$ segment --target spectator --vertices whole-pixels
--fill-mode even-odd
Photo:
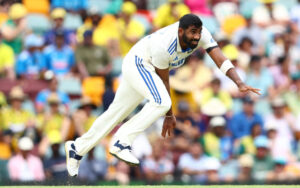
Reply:
[[[46,65],[47,69],[53,71],[56,76],[61,77],[65,76],[70,75],[71,71],[73,68],[75,63],[75,59],[73,50],[68,46],[64,44],[64,32],[61,30],[57,30],[55,33],[55,44],[51,45],[46,48],[45,47],[44,53],[46,60]]]
[[[252,155],[248,154],[244,154],[239,157],[239,161],[240,169],[239,174],[237,180],[239,182],[244,184],[251,182],[251,173],[254,162]]]
[[[22,108],[22,104],[25,99],[25,95],[21,87],[16,86],[11,89],[11,90],[9,94],[9,98],[10,106],[2,110],[2,121],[1,125],[2,125],[1,129],[3,130],[10,129],[14,132],[22,132],[24,131],[26,127],[35,126],[34,116],[28,111]]]
[[[74,123],[77,134],[80,136],[86,132],[91,126],[94,121],[96,120],[96,116],[92,115],[92,110],[96,108],[96,107],[92,102],[90,98],[88,97],[83,96],[80,100],[80,105],[77,111],[73,113],[72,120],[73,118],[73,123]]]
[[[0,64],[0,77],[8,78],[13,80],[14,78],[15,80],[14,62],[14,53],[12,48],[8,45],[3,42],[3,37],[0,31],[0,57],[1,55]]]
[[[11,149],[12,143],[12,135],[13,133],[9,130],[5,131],[0,131],[0,152],[1,150],[0,157],[0,181],[8,181],[9,179],[9,175],[7,166],[8,164],[8,160],[11,158],[12,154],[12,147]]]
[[[283,158],[288,161],[286,162],[292,163],[296,161],[297,160],[295,154],[294,156],[293,149],[294,147],[288,143],[287,139],[279,137],[278,138],[277,128],[277,124],[274,124],[274,122],[269,122],[271,123],[266,124],[265,131],[266,129],[267,136],[270,142],[270,153],[272,157],[272,158],[276,159],[277,158]]]
[[[20,150],[20,152],[9,160],[8,167],[10,177],[12,181],[43,181],[45,178],[42,161],[37,157],[31,154],[30,153],[34,146],[32,141],[30,138],[26,137],[22,137],[18,142],[18,146]]]
[[[201,139],[200,137],[200,142],[202,143],[205,153],[209,156],[215,157],[216,158],[222,161],[225,161],[229,159],[231,155],[231,151],[232,147],[231,141],[226,134],[226,119],[220,116],[216,116],[211,119],[209,123],[211,129],[212,130],[205,133]]]
[[[78,46],[75,52],[76,56],[76,61],[78,69],[82,78],[85,78],[91,76],[104,76],[104,77],[111,73],[112,67],[111,60],[106,48],[101,46],[98,46],[94,45],[92,38],[93,32],[92,30],[88,30],[84,32],[84,39],[83,44]]]
[[[45,174],[47,179],[58,180],[65,180],[67,177],[67,172],[66,165],[65,156],[61,155],[60,151],[59,150],[61,141],[62,143],[61,135],[56,131],[52,131],[49,136],[49,139],[51,151],[51,156],[44,161]]]
[[[261,57],[256,55],[253,55],[250,60],[250,68],[246,78],[246,83],[250,86],[254,86],[259,89],[260,89],[261,97],[265,97],[273,91],[273,87],[274,81],[270,72],[268,69],[262,66]]]
[[[199,137],[200,131],[199,133],[200,128],[198,125],[200,126],[200,122],[198,122],[194,119],[192,115],[192,111],[190,108],[188,103],[184,101],[180,101],[177,106],[178,112],[176,116],[177,124],[175,130],[174,128],[175,134],[175,135],[182,134],[192,139],[195,139]]]
[[[131,48],[139,39],[145,35],[145,28],[140,22],[136,21],[133,17],[136,12],[137,9],[135,4],[131,2],[128,1],[123,3],[120,15],[120,17],[118,21],[119,30],[121,34],[120,39],[120,47],[121,53],[123,57],[128,53]]]
[[[143,172],[145,173],[145,177],[147,181],[152,182],[156,182],[167,181],[173,178],[172,175],[174,171],[174,166],[171,160],[164,154],[167,154],[163,151],[162,144],[157,142],[158,143],[153,144],[152,147],[152,155],[148,156],[143,162],[142,167]]]
[[[252,170],[252,177],[255,181],[259,182],[263,182],[266,181],[269,174],[272,169],[274,164],[272,159],[270,155],[269,154],[269,146],[270,148],[269,140],[264,136],[260,136],[255,139],[254,143],[257,149],[256,148],[256,153],[254,157],[254,162]]]
[[[247,71],[249,66],[250,60],[250,56],[255,53],[254,50],[254,44],[252,39],[248,37],[243,37],[238,45],[239,49],[239,55],[238,59],[240,64],[240,67],[245,71]]]
[[[275,26],[278,24],[279,24],[283,25],[287,23],[289,19],[289,14],[287,8],[280,4],[274,2],[278,1],[276,0],[259,0],[264,4],[262,4],[253,10],[253,15],[252,17],[254,22],[262,27]]]
[[[293,82],[292,80],[293,85],[291,85],[290,89],[283,94],[283,96],[286,102],[289,109],[295,116],[300,118],[300,99],[299,101],[300,95],[300,71],[297,73],[295,73],[291,75]]]
[[[264,34],[263,30],[254,23],[251,16],[252,16],[250,13],[249,15],[245,15],[246,20],[246,24],[245,27],[242,27],[236,30],[232,36],[232,42],[236,45],[242,44],[241,43],[243,38],[247,38],[251,40],[253,44],[253,49],[252,49],[254,53],[262,54],[264,52],[264,48],[263,46],[266,41],[265,37],[264,39]],[[251,55],[253,54],[248,54]]]
[[[255,154],[255,148],[256,150],[254,143],[255,138],[261,135],[262,133],[262,125],[256,122],[254,122],[251,126],[251,134],[249,136],[245,136],[241,138],[240,143],[239,149],[238,153],[241,154],[245,153],[250,154]]]
[[[43,136],[40,146],[40,154],[43,155],[45,154],[45,149],[47,149],[50,143],[50,138],[52,133],[56,131],[58,136],[59,134],[61,141],[65,141],[67,137],[71,122],[69,118],[61,113],[59,110],[60,101],[58,96],[57,93],[50,93],[47,99],[48,104],[50,108],[49,111],[39,115],[38,117],[40,122],[39,128],[42,132]]]
[[[0,93],[0,111],[1,113],[1,109],[5,107],[7,104],[5,95],[1,92]],[[0,118],[1,120],[1,116],[0,114]]]
[[[90,7],[87,12],[88,16],[85,21],[83,25],[78,28],[77,31],[76,35],[77,41],[78,43],[82,43],[84,39],[84,35],[85,31],[90,30],[94,31],[100,24],[102,16],[101,17],[100,10],[96,7]]]
[[[190,146],[188,152],[181,155],[179,161],[178,168],[181,170],[182,174],[181,180],[184,181],[191,181],[197,183],[203,183],[205,179],[204,172],[205,174],[205,163],[207,158],[203,153],[201,145],[197,142],[193,142]]]
[[[63,8],[55,8],[51,13],[51,18],[53,22],[53,28],[45,33],[44,35],[45,41],[45,45],[55,45],[56,43],[56,35],[57,31],[60,31],[63,36],[63,44],[68,45],[75,45],[75,35],[72,31],[65,29],[63,25],[66,12]]]
[[[221,164],[220,162],[217,158],[213,157],[208,157],[205,161],[204,166],[206,179],[205,182],[210,184],[214,184],[220,181],[219,172],[220,166],[221,168]]]
[[[291,74],[290,65],[290,58],[287,56],[283,56],[278,58],[278,63],[270,68],[270,70],[274,80],[274,91],[275,97],[278,96],[282,95],[285,91],[288,91],[290,84],[291,86],[290,72]]]
[[[272,154],[274,158],[284,158],[288,160],[289,160],[291,156],[290,155],[292,152],[292,144],[295,139],[294,136],[294,132],[296,129],[296,123],[295,119],[290,113],[286,113],[285,110],[286,103],[285,102],[282,98],[275,98],[271,103],[273,111],[273,113],[266,117],[266,124],[275,126],[277,132],[275,138],[277,141],[277,147],[273,147],[272,150]]]
[[[37,113],[40,113],[44,111],[47,103],[47,100],[50,94],[54,92],[55,93],[58,95],[59,99],[59,101],[63,104],[65,109],[63,110],[66,112],[68,111],[70,100],[69,96],[65,93],[61,91],[58,90],[58,81],[56,77],[53,77],[47,81],[49,81],[49,87],[45,89],[40,91],[37,95],[35,102],[36,104],[36,109]]]
[[[25,17],[27,13],[27,11],[23,4],[18,3],[14,3],[9,9],[9,18],[3,25],[1,31],[2,29],[3,42],[9,45],[13,50],[16,56],[17,55],[22,51],[22,37],[26,30],[26,21]]]
[[[263,117],[259,114],[255,112],[254,107],[255,103],[253,99],[249,96],[246,96],[242,99],[243,103],[243,109],[242,111],[235,114],[234,115],[230,121],[230,129],[233,139],[238,139],[244,136],[250,135],[251,133],[251,126],[255,123],[259,124],[259,125],[263,126]]]
[[[297,178],[297,176],[291,172],[286,168],[287,166],[287,160],[283,158],[278,158],[274,160],[274,169],[268,176],[268,180],[271,182],[284,182],[295,181]]]
[[[174,23],[179,20],[179,18],[186,14],[190,13],[190,11],[188,7],[183,3],[182,4],[181,0],[168,0],[166,4],[161,5],[157,10],[156,15],[153,21],[153,22],[155,29],[161,28],[169,25]]]
[[[39,79],[41,75],[45,69],[45,60],[43,55],[40,50],[40,48],[43,44],[43,39],[33,34],[31,34],[25,38],[25,48],[18,57],[16,64],[16,72],[19,78],[23,78],[31,79],[31,78],[35,79]]]
[[[106,161],[105,160],[96,158],[94,149],[93,149],[87,154],[89,155],[85,158],[83,160],[81,163],[79,173],[79,178],[82,180],[89,182],[96,182],[96,181],[104,179],[107,172],[108,165]]]
[[[221,80],[217,78],[214,78],[211,82],[210,86],[202,91],[201,104],[201,106],[203,106],[210,102],[211,100],[216,98],[220,100],[226,108],[228,110],[230,110],[232,106],[232,99],[230,95],[227,91],[223,90],[221,90]]]

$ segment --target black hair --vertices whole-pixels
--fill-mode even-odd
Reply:
[[[249,42],[252,46],[253,45],[253,41],[250,37],[246,36],[242,38],[239,44],[239,47],[243,47],[242,46],[245,42]]]
[[[261,60],[261,56],[257,55],[253,55],[252,57],[251,55],[250,62],[250,63],[255,62],[259,62]]]
[[[179,27],[185,29],[186,29],[191,26],[194,26],[198,28],[202,26],[202,22],[200,18],[197,16],[193,14],[188,14],[184,15],[184,16],[180,18],[179,23]]]
[[[279,57],[278,58],[277,60],[279,65],[283,65],[283,64],[288,58],[288,56],[284,55]]]

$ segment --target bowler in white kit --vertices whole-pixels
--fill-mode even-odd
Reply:
[[[79,163],[83,155],[87,153],[118,124],[124,120],[144,99],[148,100],[143,109],[121,126],[115,134],[111,142],[109,152],[121,160],[134,165],[139,165],[139,160],[131,153],[131,145],[136,137],[160,117],[164,116],[162,135],[163,137],[170,136],[176,124],[176,120],[172,112],[171,105],[169,78],[169,70],[183,65],[185,58],[192,54],[198,47],[204,48],[216,64],[238,87],[241,92],[253,92],[259,94],[259,90],[245,85],[239,77],[230,61],[224,57],[220,49],[208,30],[202,24],[202,22],[198,16],[191,14],[187,14],[181,18],[178,22],[157,31],[145,37],[135,44],[125,57],[122,66],[122,81],[116,93],[114,100],[108,109],[101,115],[96,120],[88,131],[74,141],[67,141],[65,145],[67,165],[67,169],[70,176],[78,176]]]

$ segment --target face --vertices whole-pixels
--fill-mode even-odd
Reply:
[[[89,46],[92,45],[92,36],[85,36],[84,39],[84,44]]]
[[[51,103],[49,104],[51,112],[53,113],[57,113],[59,110],[59,104],[57,103]]]
[[[179,28],[179,36],[181,37],[187,48],[189,48],[193,49],[197,47],[201,36],[202,27],[196,28],[198,27],[192,26],[191,26],[186,29]]]
[[[220,84],[218,83],[212,83],[212,89],[214,93],[218,93],[220,90]]]
[[[267,156],[268,152],[268,149],[266,148],[260,147],[258,148],[257,149],[256,154],[257,158],[261,159]]]
[[[249,103],[245,102],[243,106],[244,112],[247,114],[253,114],[254,110],[254,104],[253,103]]]
[[[62,18],[56,18],[55,20],[54,18],[54,23],[56,28],[59,28],[63,26],[64,19]]]
[[[49,87],[51,91],[56,91],[57,90],[58,82],[56,78],[53,78],[50,83]]]
[[[216,126],[218,127],[214,127],[213,130],[213,131],[217,137],[222,137],[225,133],[225,127],[223,126]]]
[[[282,106],[278,107],[273,107],[273,111],[275,116],[282,117],[284,114],[284,107],[280,107]]]
[[[55,40],[56,44],[56,45],[60,47],[63,46],[64,42],[64,36],[56,36]]]
[[[195,158],[199,158],[200,157],[202,153],[202,149],[200,144],[196,143],[194,143],[190,149],[190,151],[191,155]]]
[[[253,126],[252,130],[252,134],[255,138],[255,136],[259,136],[261,133],[262,132],[261,127],[259,124],[257,124]]]
[[[16,99],[18,98],[14,99],[11,101],[11,104],[12,108],[17,109],[21,109],[22,105],[22,100],[20,99]]]

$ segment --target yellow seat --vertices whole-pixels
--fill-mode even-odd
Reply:
[[[93,103],[98,106],[102,104],[102,96],[105,90],[105,78],[103,77],[88,77],[83,80],[82,87],[82,95],[90,97]]]
[[[40,13],[45,15],[49,15],[50,7],[49,0],[23,0],[23,3],[29,13]]]
[[[0,25],[2,25],[8,18],[8,17],[7,13],[1,12],[0,13]]]

